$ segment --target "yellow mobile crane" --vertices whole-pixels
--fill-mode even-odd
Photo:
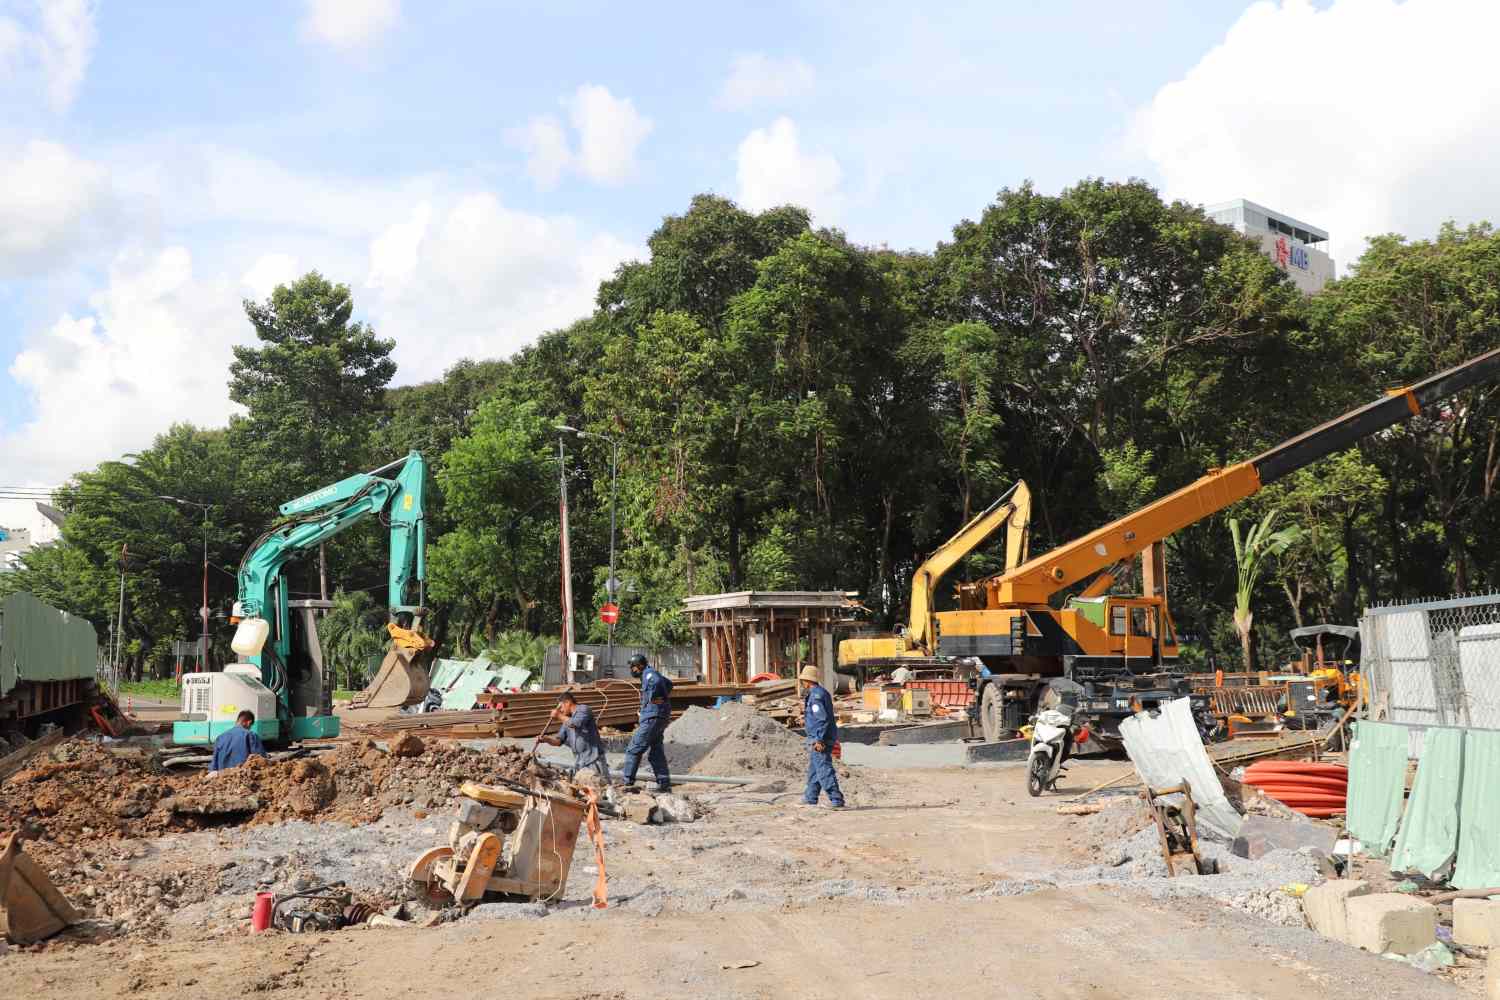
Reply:
[[[913,575],[908,624],[891,635],[853,637],[840,642],[838,659],[842,669],[863,668],[868,671],[878,671],[900,666],[914,668],[933,666],[949,669],[953,664],[936,656],[935,597],[939,583],[958,563],[981,545],[1002,526],[1007,527],[1005,569],[1013,569],[1026,561],[1028,553],[1031,494],[1026,484],[1021,480],[986,509],[975,516],[922,563]]]
[[[938,656],[979,659],[986,668],[971,683],[977,693],[969,712],[980,721],[986,739],[995,740],[1025,724],[1050,680],[1063,677],[1082,686],[1082,715],[1091,721],[1090,730],[1107,743],[1118,739],[1118,721],[1137,711],[1189,693],[1189,679],[1177,669],[1178,641],[1167,604],[1164,541],[1171,534],[1221,510],[1301,468],[1413,416],[1467,388],[1500,378],[1500,350],[1495,350],[1381,398],[1278,445],[1247,461],[1213,471],[1183,488],[1086,535],[992,577],[960,589],[961,609],[935,614]],[[1128,597],[1108,594],[1115,575],[1138,556],[1142,564],[1142,594]],[[1087,582],[1085,589],[1056,608],[1049,602],[1065,590]],[[1194,701],[1205,729],[1213,726],[1205,697]]]

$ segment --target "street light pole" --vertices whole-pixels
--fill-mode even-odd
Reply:
[[[597,438],[608,442],[611,446],[610,544],[609,565],[609,575],[606,585],[608,603],[615,603],[617,587],[616,570],[617,480],[619,445],[618,439],[613,436],[580,430],[570,425],[555,425],[555,430],[576,435],[581,438]],[[608,633],[607,664],[613,677],[614,659],[614,643],[615,623],[610,621],[607,625]]]
[[[210,523],[209,516],[211,505],[169,496],[157,496],[158,499],[201,510],[203,517],[202,580],[202,591],[199,615],[201,624],[200,645],[198,661],[198,672],[207,672],[207,657],[209,649],[208,573],[209,567],[208,551]]]

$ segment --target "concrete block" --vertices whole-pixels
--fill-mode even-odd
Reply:
[[[1380,893],[1349,897],[1345,902],[1348,935],[1344,942],[1377,954],[1391,952],[1401,955],[1411,955],[1424,949],[1436,940],[1438,909],[1431,904],[1400,893]]]
[[[1453,938],[1456,943],[1467,946],[1492,947],[1500,944],[1500,899],[1467,899],[1461,898],[1453,901]]]
[[[1311,928],[1326,937],[1340,941],[1346,941],[1348,936],[1346,910],[1346,901],[1351,897],[1368,895],[1370,890],[1366,882],[1359,880],[1330,880],[1309,889],[1303,896],[1304,913]]]

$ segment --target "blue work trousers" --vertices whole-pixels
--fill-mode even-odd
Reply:
[[[634,784],[641,758],[644,754],[651,766],[659,790],[664,792],[670,790],[671,785],[667,759],[663,743],[664,731],[669,721],[666,717],[644,721],[636,728],[625,751],[625,761],[622,773],[624,784]]]
[[[820,792],[826,793],[831,804],[840,807],[844,805],[844,800],[834,768],[831,748],[820,753],[809,744],[808,749],[809,757],[804,801],[809,804],[816,804],[819,800]]]

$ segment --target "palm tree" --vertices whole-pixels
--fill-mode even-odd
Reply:
[[[363,685],[365,672],[370,658],[383,652],[387,638],[383,628],[384,612],[363,590],[347,593],[340,590],[333,597],[334,606],[318,623],[318,633],[325,660],[336,679],[342,680],[340,686],[348,690]]]
[[[1280,556],[1300,537],[1301,529],[1294,524],[1275,532],[1271,531],[1279,511],[1272,510],[1257,524],[1252,524],[1242,539],[1239,521],[1231,517],[1230,524],[1238,570],[1235,607],[1233,618],[1241,639],[1244,668],[1247,672],[1253,669],[1252,640],[1253,614],[1250,607],[1251,598],[1264,560],[1267,556]]]

